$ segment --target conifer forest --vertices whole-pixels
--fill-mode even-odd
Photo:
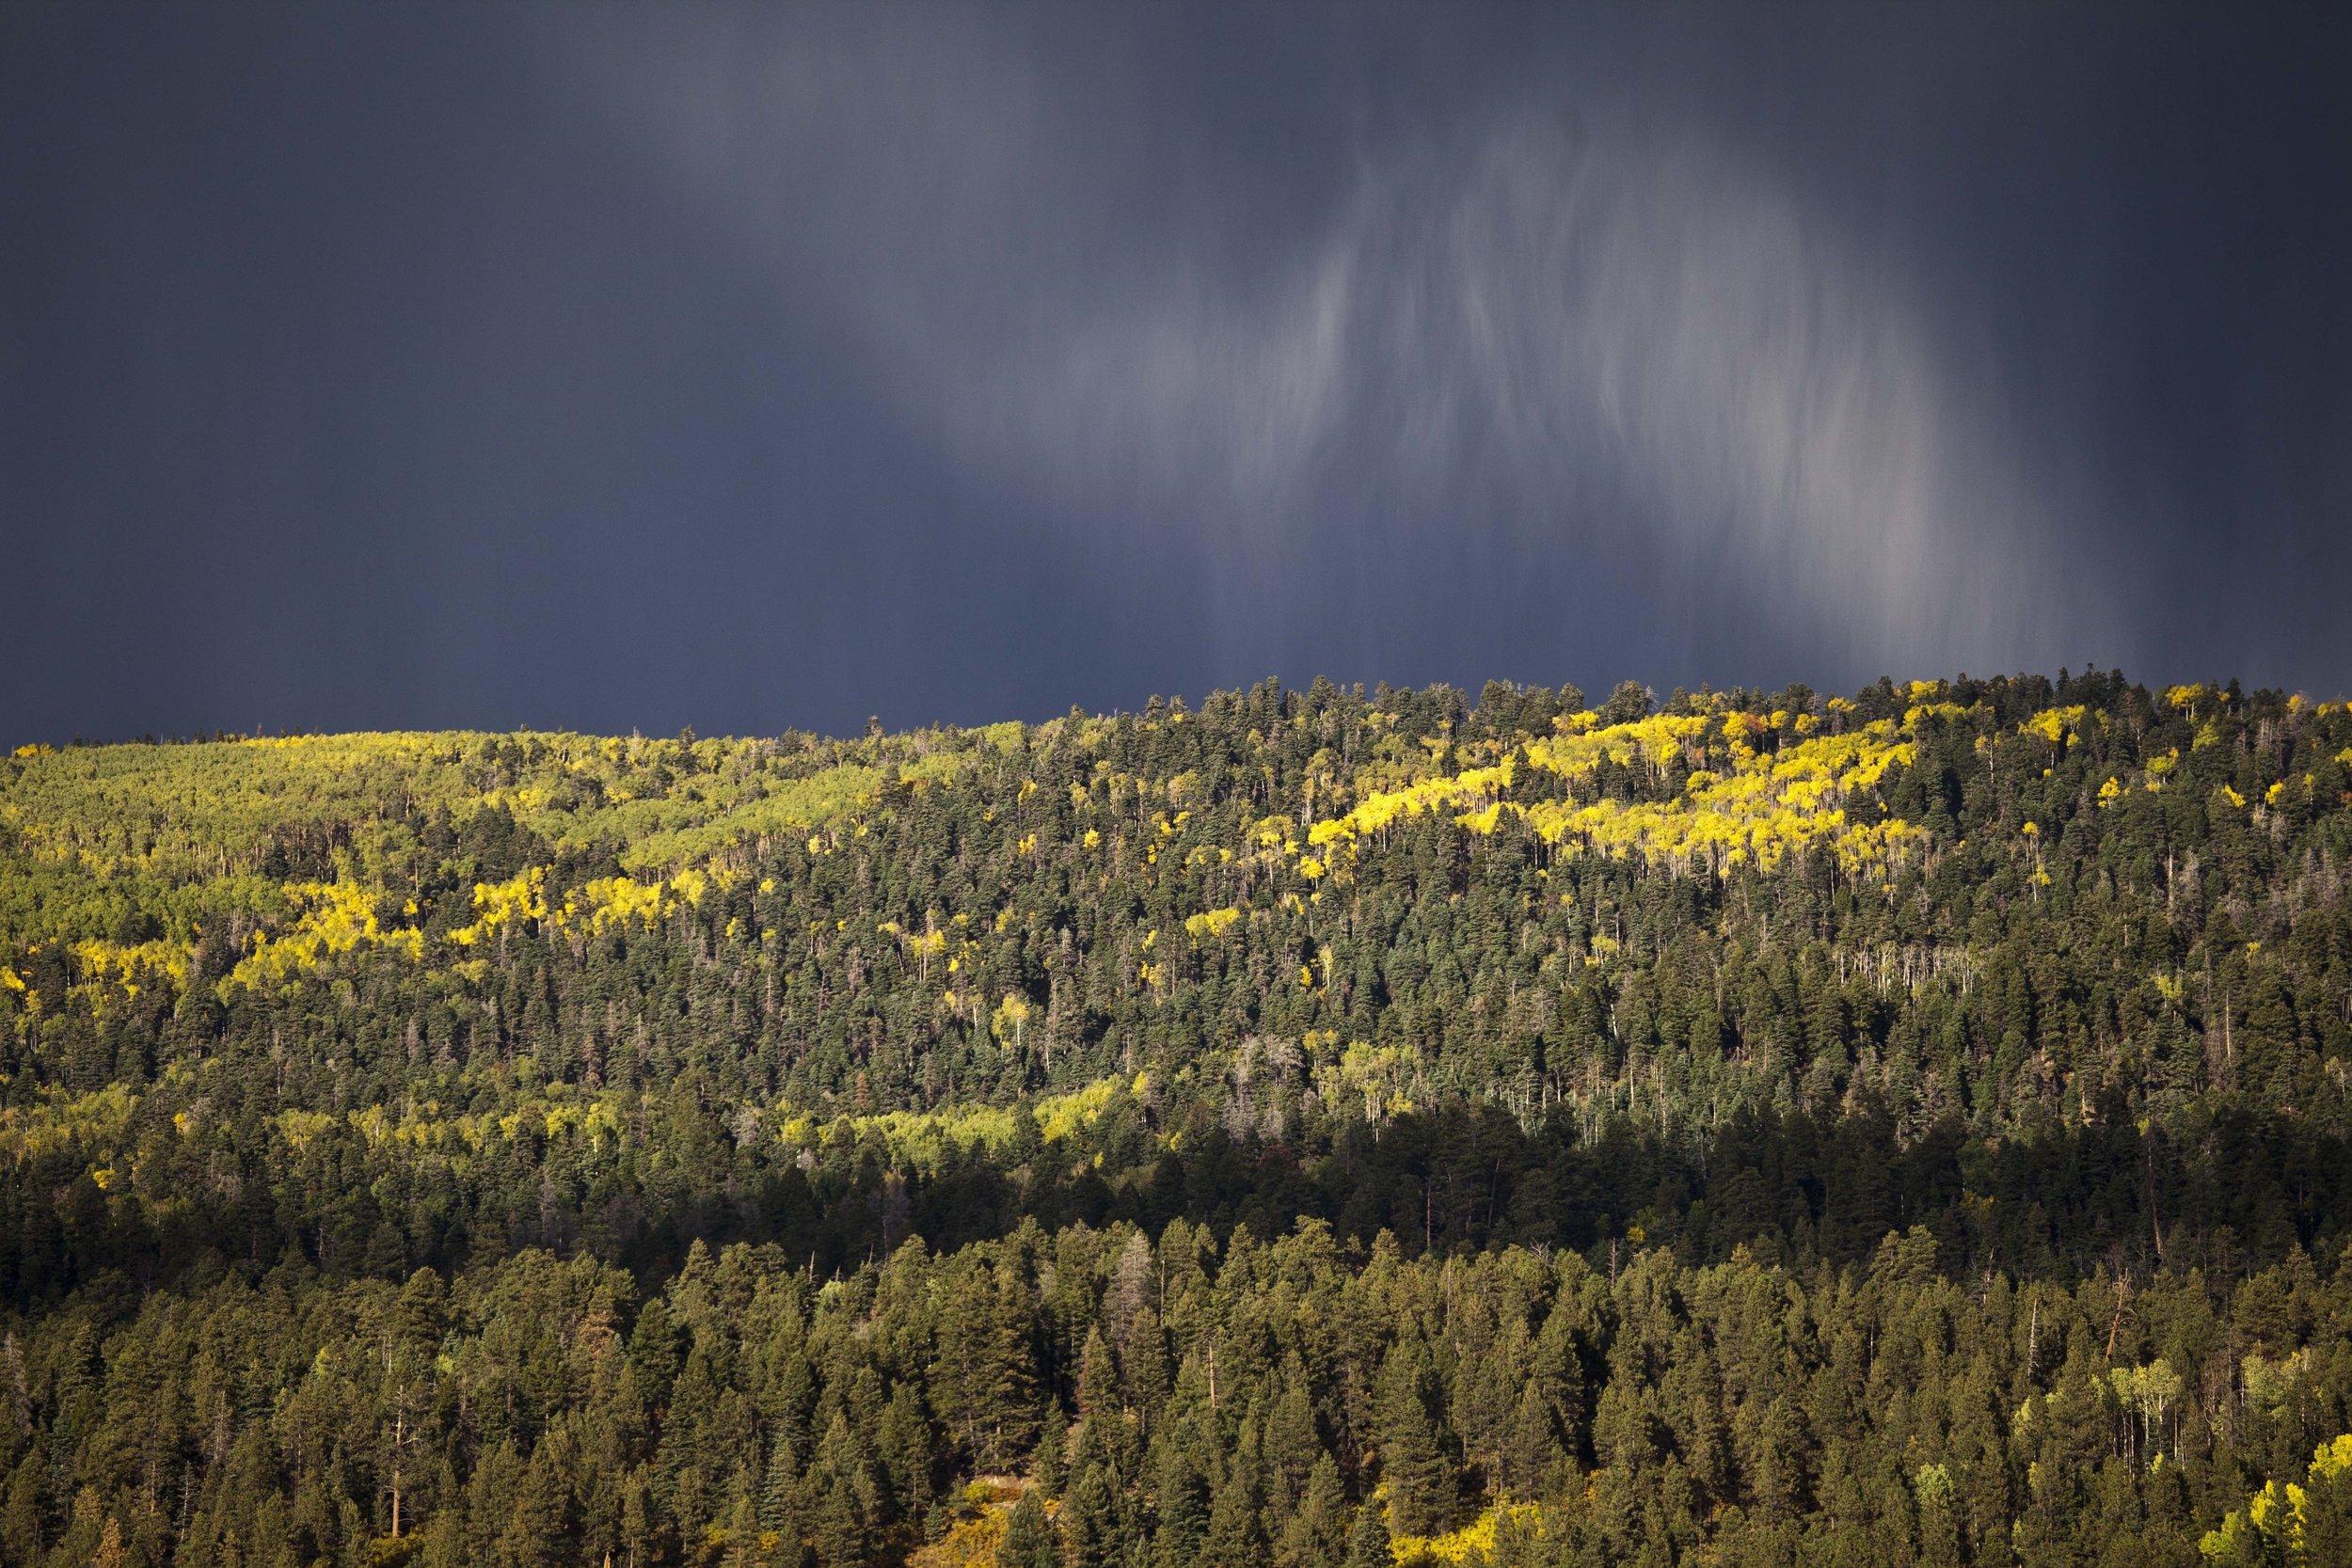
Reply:
[[[229,736],[20,750],[0,759],[0,1568],[1505,1568],[2352,1565],[2352,708],[2230,683],[2152,689],[2097,671],[1815,691],[1259,687],[1037,723],[747,739],[461,733]]]

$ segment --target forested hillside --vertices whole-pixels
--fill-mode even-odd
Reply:
[[[2152,690],[2101,673],[1812,691],[1615,692],[1260,688],[1119,715],[826,740],[415,733],[24,749],[0,763],[0,1564],[954,1564],[1184,1565],[2352,1563],[2352,710],[2233,684]]]

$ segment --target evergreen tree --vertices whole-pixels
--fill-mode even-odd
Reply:
[[[1303,1492],[1290,1514],[1273,1551],[1277,1568],[1337,1568],[1349,1534],[1348,1510],[1339,1468],[1328,1453],[1317,1458]]]
[[[1391,1347],[1380,1370],[1375,1409],[1375,1440],[1391,1521],[1400,1533],[1429,1536],[1450,1529],[1454,1497],[1450,1471],[1440,1452],[1427,1391],[1432,1376],[1426,1353],[1417,1338],[1407,1337]]]
[[[1033,1488],[1025,1490],[1011,1513],[995,1558],[998,1568],[1059,1568],[1060,1553],[1053,1525],[1047,1514],[1041,1494]]]
[[[1369,1503],[1358,1510],[1348,1538],[1344,1568],[1393,1568],[1390,1531],[1382,1516],[1382,1509],[1375,1503]]]

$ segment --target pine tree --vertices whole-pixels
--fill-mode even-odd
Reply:
[[[573,1506],[569,1484],[559,1465],[558,1443],[551,1437],[539,1442],[520,1478],[510,1522],[500,1537],[498,1548],[501,1560],[516,1568],[558,1568],[573,1560]]]
[[[870,1534],[848,1480],[835,1473],[826,1480],[819,1494],[812,1528],[818,1558],[824,1568],[863,1568],[870,1560]]]
[[[1521,1499],[1541,1497],[1549,1475],[1565,1455],[1553,1421],[1551,1402],[1533,1384],[1523,1390],[1512,1416],[1505,1441],[1502,1481],[1507,1493]]]
[[[1080,1469],[1072,1481],[1057,1522],[1065,1542],[1064,1568],[1111,1568],[1122,1560],[1113,1488],[1100,1465],[1089,1464]]]
[[[1304,1489],[1273,1550],[1278,1568],[1336,1568],[1347,1540],[1348,1512],[1339,1466],[1327,1453],[1316,1460]]]
[[[1359,1509],[1348,1538],[1344,1568],[1394,1568],[1390,1531],[1377,1503],[1368,1503]]]
[[[1050,1497],[1058,1497],[1062,1492],[1066,1475],[1069,1430],[1057,1401],[1049,1401],[1031,1461],[1030,1473],[1035,1485]]]
[[[1310,1477],[1326,1455],[1316,1426],[1304,1362],[1295,1353],[1286,1359],[1279,1387],[1263,1428],[1263,1446],[1266,1469],[1267,1503],[1271,1527],[1279,1531],[1307,1491]]]
[[[787,1435],[780,1432],[771,1438],[768,1463],[763,1479],[758,1523],[762,1531],[772,1533],[787,1542],[797,1543],[802,1535],[797,1513],[798,1477],[791,1447]]]
[[[1159,1494],[1158,1521],[1153,1539],[1153,1560],[1158,1568],[1196,1568],[1209,1526],[1209,1488],[1203,1473],[1187,1452],[1172,1456],[1164,1468]]]
[[[1256,1467],[1245,1449],[1234,1457],[1224,1483],[1215,1491],[1200,1559],[1205,1568],[1262,1568],[1268,1549],[1261,1513],[1262,1490]]]
[[[1082,1418],[1091,1418],[1098,1410],[1118,1408],[1120,1399],[1116,1367],[1108,1343],[1097,1324],[1089,1328],[1082,1348],[1076,1393],[1078,1411]]]
[[[1029,1487],[1012,1510],[995,1557],[996,1568],[1059,1568],[1059,1546],[1041,1492]]]
[[[1428,1392],[1431,1375],[1426,1354],[1417,1338],[1408,1337],[1392,1347],[1382,1366],[1375,1397],[1376,1447],[1391,1520],[1400,1532],[1414,1535],[1438,1534],[1450,1528],[1453,1504],[1451,1475],[1439,1449]]]

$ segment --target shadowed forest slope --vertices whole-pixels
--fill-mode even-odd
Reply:
[[[1612,693],[1257,688],[1126,714],[823,741],[435,733],[22,749],[0,776],[0,1563],[2048,1563],[2344,1560],[2352,1432],[2352,711],[2229,685],[2153,691],[2100,672],[1809,692]]]

